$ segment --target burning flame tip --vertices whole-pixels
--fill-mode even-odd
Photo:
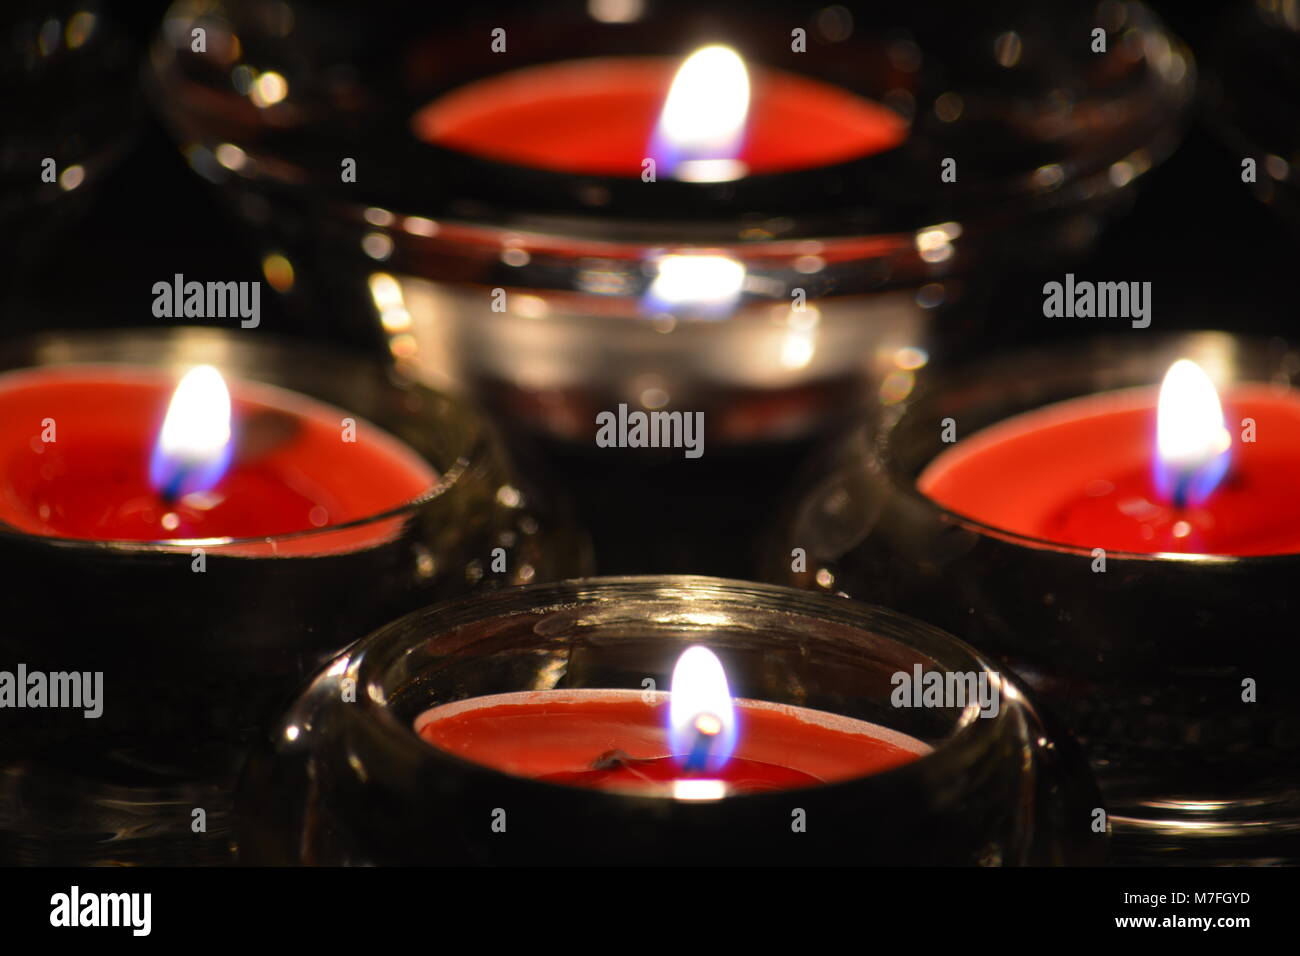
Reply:
[[[1209,375],[1194,361],[1183,358],[1174,362],[1166,373],[1160,389],[1157,412],[1156,483],[1161,492],[1177,507],[1200,504],[1209,496],[1228,470],[1231,446],[1231,436],[1226,426],[1220,398]]]
[[[192,367],[182,378],[173,393],[150,463],[150,477],[153,487],[168,500],[210,488],[220,480],[229,463],[231,455],[231,400],[229,391],[219,371],[210,364]]]
[[[687,770],[715,772],[726,763],[735,748],[737,725],[732,698],[723,666],[715,654],[703,645],[693,645],[681,654],[673,673],[669,712],[669,737],[673,754],[682,760]]]
[[[745,166],[737,158],[745,134],[750,102],[750,81],[744,61],[734,49],[719,43],[699,48],[683,62],[672,82],[656,129],[651,151],[657,162],[676,178],[689,181],[708,182],[728,181],[745,175]]]

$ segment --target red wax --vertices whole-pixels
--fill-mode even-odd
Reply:
[[[231,380],[234,462],[213,488],[166,503],[149,483],[149,461],[177,378],[149,369],[73,366],[14,372],[0,376],[0,523],[29,534],[74,539],[129,541],[266,537],[333,526],[381,514],[427,492],[436,482],[435,472],[408,447],[363,420],[356,420],[356,442],[343,442],[343,419],[354,416],[292,392]],[[357,546],[380,530],[372,527],[364,535],[338,533],[326,549]]]
[[[738,727],[736,750],[727,765],[715,773],[688,773],[668,748],[668,694],[652,693],[647,704],[642,692],[617,690],[528,691],[474,698],[430,709],[416,720],[416,729],[426,741],[469,760],[513,774],[582,787],[650,793],[671,792],[672,782],[699,778],[724,781],[729,792],[787,789],[861,777],[903,765],[929,752],[930,748],[919,741],[877,725],[819,711],[740,698],[734,701]]]
[[[1295,491],[1300,469],[1300,391],[1257,384],[1240,384],[1223,394],[1225,421],[1233,440],[1229,473],[1200,506],[1175,508],[1155,490],[1154,470],[1157,388],[1124,390],[1061,403],[1011,418],[959,441],[929,464],[918,480],[918,489],[945,508],[998,529],[1061,545],[1120,552],[1255,555],[1300,553],[1300,500]],[[1241,442],[1245,418],[1255,420],[1255,442]]]
[[[614,176],[639,176],[656,126],[681,59],[649,57],[583,59],[522,69],[467,85],[436,100],[415,114],[412,128],[425,141],[496,160],[557,171]],[[783,172],[842,162],[893,148],[907,138],[907,125],[895,112],[836,86],[793,74],[751,67],[749,122],[739,156],[750,174]]]
[[[819,778],[799,770],[733,756],[720,770],[708,773],[685,771],[677,757],[669,756],[639,759],[626,757],[621,751],[613,751],[599,757],[593,764],[596,768],[578,771],[563,771],[539,775],[538,779],[550,782],[596,789],[635,790],[669,786],[676,781],[696,779],[718,780],[726,784],[728,792],[740,793],[778,790],[823,783]]]

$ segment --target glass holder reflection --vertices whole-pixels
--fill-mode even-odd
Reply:
[[[204,540],[205,574],[191,573],[191,543],[110,542],[47,538],[0,527],[0,558],[6,571],[0,602],[7,624],[0,636],[0,660],[8,670],[22,662],[31,671],[103,671],[105,701],[101,717],[86,721],[78,710],[12,710],[0,746],[6,770],[0,817],[0,848],[9,835],[28,861],[67,861],[78,847],[93,859],[139,859],[141,854],[211,853],[211,842],[230,838],[220,800],[206,803],[213,825],[204,842],[195,840],[187,813],[177,815],[178,794],[213,791],[226,800],[246,746],[300,678],[367,630],[430,600],[582,570],[582,542],[551,526],[557,547],[545,550],[539,514],[519,486],[489,426],[462,404],[369,364],[307,346],[213,329],[179,328],[164,331],[57,334],[7,343],[0,351],[0,368],[26,368],[75,363],[140,365],[179,372],[195,364],[215,364],[236,379],[277,385],[355,412],[407,443],[436,468],[442,479],[429,493],[388,513],[348,525],[250,541]],[[299,556],[279,552],[306,538],[328,550],[331,539],[358,525],[377,529],[365,547]],[[108,821],[120,813],[137,817],[138,826],[76,829],[91,820]],[[508,571],[497,575],[490,567],[494,547],[503,549]]]
[[[942,632],[886,611],[788,589],[703,577],[675,576],[581,580],[529,587],[427,608],[374,633],[322,671],[253,756],[240,793],[248,862],[321,864],[690,863],[772,864],[804,862],[997,865],[1101,862],[1106,838],[1088,826],[1099,796],[1074,747],[1055,733],[1024,694],[1005,682],[998,715],[978,718],[978,706],[904,709],[891,706],[892,674],[919,664],[929,670],[986,673],[987,662]],[[412,721],[430,706],[470,697],[521,690],[624,688],[642,691],[647,675],[664,688],[684,647],[702,642],[726,658],[732,695],[823,710],[897,729],[936,747],[931,754],[886,772],[826,785],[700,802],[590,790],[514,776],[432,746],[416,734]],[[791,807],[801,807],[819,826],[791,839]],[[508,834],[493,833],[488,823],[493,807],[509,808]],[[345,680],[356,690],[354,702],[346,701]]]
[[[341,315],[355,341],[382,348],[442,389],[471,394],[492,411],[561,439],[588,439],[596,411],[629,406],[704,411],[718,443],[788,439],[824,429],[906,387],[894,356],[929,344],[935,315],[1013,264],[1057,257],[1086,247],[1107,217],[1126,205],[1135,183],[1177,143],[1196,75],[1189,55],[1139,3],[1108,5],[1103,18],[1117,48],[1102,58],[1077,41],[1097,24],[1089,7],[1047,20],[1026,3],[989,12],[910,4],[873,9],[870,26],[827,22],[820,4],[792,2],[745,13],[720,5],[645,4],[634,23],[605,23],[579,5],[541,10],[519,3],[492,3],[467,18],[458,9],[403,10],[399,18],[266,0],[174,5],[152,53],[151,94],[196,171],[224,188],[271,253],[294,266],[290,295],[314,321]],[[409,125],[414,112],[439,94],[506,69],[598,55],[684,55],[706,39],[721,39],[757,63],[806,74],[882,103],[909,122],[911,135],[894,150],[821,168],[708,183],[568,174],[491,161],[416,140]],[[668,263],[693,257],[714,273],[702,295],[656,302],[655,288]],[[509,56],[491,54],[485,23],[509,23]],[[803,23],[819,46],[806,57],[790,50],[790,24]],[[205,55],[190,51],[189,28],[201,21],[211,38]],[[365,175],[341,184],[339,157],[354,157]],[[943,158],[958,156],[962,171],[954,183],[939,177]],[[1001,40],[972,45],[972,33]]]
[[[768,540],[766,578],[878,602],[950,629],[1019,674],[1084,743],[1115,823],[1116,857],[1129,862],[1276,860],[1298,858],[1300,709],[1283,684],[1268,699],[1242,704],[1241,678],[1291,674],[1300,663],[1300,645],[1287,638],[1297,612],[1294,583],[1300,555],[1174,559],[1153,555],[1109,553],[1105,574],[1092,574],[1092,551],[1036,541],[946,511],[915,489],[918,474],[945,447],[939,422],[951,416],[967,434],[1033,408],[1096,392],[1157,383],[1175,358],[1190,357],[1229,380],[1296,383],[1300,360],[1287,345],[1208,332],[1166,337],[1142,335],[1016,355],[949,373],[931,372],[927,387],[877,425],[862,428],[826,454]],[[807,570],[791,571],[793,547],[807,548]]]

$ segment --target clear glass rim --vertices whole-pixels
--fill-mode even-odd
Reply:
[[[1006,731],[1008,716],[1024,699],[1016,685],[973,648],[944,631],[880,607],[776,585],[695,575],[651,575],[583,578],[496,591],[423,608],[393,622],[361,640],[327,671],[331,675],[351,677],[355,681],[357,706],[380,726],[386,740],[416,763],[441,760],[531,785],[572,790],[570,786],[518,776],[429,745],[391,709],[384,681],[417,648],[466,625],[531,611],[570,609],[628,600],[663,603],[686,595],[722,597],[738,609],[759,607],[766,611],[821,620],[866,631],[875,638],[920,651],[945,668],[985,673],[998,681],[1002,705],[996,717],[980,718],[978,702],[968,702],[945,735],[915,760],[881,772],[820,785],[827,787],[857,785],[864,781],[922,774],[956,759],[954,755]],[[412,637],[414,628],[436,623],[436,629],[420,637]],[[726,799],[761,799],[769,793],[733,794]],[[670,796],[648,795],[652,799],[675,799]],[[626,800],[628,794],[606,794]]]
[[[816,168],[756,175],[725,183],[657,182],[654,203],[634,198],[643,190],[639,177],[577,174],[500,161],[419,140],[408,134],[413,102],[376,121],[366,135],[397,138],[387,172],[338,189],[337,175],[313,181],[312,188],[331,202],[375,207],[445,221],[469,218],[527,230],[531,222],[549,224],[539,230],[604,235],[612,228],[635,230],[653,244],[698,228],[704,241],[724,241],[737,209],[751,203],[777,217],[794,217],[799,227],[790,234],[799,239],[834,233],[844,219],[845,196],[864,190],[871,198],[871,222],[887,213],[881,228],[845,226],[842,235],[885,235],[910,232],[930,224],[928,213],[944,190],[935,177],[910,174],[917,161],[903,146]],[[1139,57],[1153,97],[1148,97],[1123,128],[1106,134],[1104,154],[1081,164],[1062,158],[1054,163],[1069,183],[1087,183],[1090,190],[1104,186],[1109,166],[1140,150],[1155,165],[1171,150],[1195,90],[1196,64],[1190,53],[1149,7],[1138,3],[1127,5],[1128,27],[1160,41],[1159,50],[1173,51],[1185,66],[1178,74],[1143,47]],[[147,78],[150,95],[190,141],[228,141],[241,148],[249,162],[233,175],[238,179],[278,181],[274,169],[292,169],[290,188],[312,166],[302,158],[325,141],[338,117],[311,99],[297,106],[311,121],[282,131],[273,147],[229,130],[200,111],[191,116],[175,100],[177,88],[190,81],[184,57],[189,57],[187,33],[182,44],[163,30],[152,44]],[[1039,199],[1043,193],[1031,180],[1043,162],[1028,154],[1025,161],[1000,171],[994,196],[982,189],[975,206],[995,218],[1004,216],[1007,202]],[[584,57],[585,43],[560,36],[546,49],[546,59],[513,61],[512,70]],[[437,191],[420,193],[421,170],[444,168],[460,189],[453,203]],[[433,74],[446,84],[442,94],[504,72],[466,69],[460,74]],[[366,88],[387,103],[403,103],[411,92],[382,75]],[[592,190],[612,192],[618,201],[593,204],[570,195],[579,182],[588,196]],[[853,185],[829,194],[817,185],[828,173],[854,180]],[[1102,103],[1130,91],[1088,87],[1083,92]],[[474,196],[472,217],[454,215],[468,183]],[[890,77],[899,90],[922,87],[920,73]],[[883,36],[867,44],[881,62],[887,61]],[[506,184],[519,193],[505,202],[495,199]],[[810,66],[798,71],[818,80],[828,78]],[[874,93],[884,106],[887,90]],[[640,54],[659,51],[651,42]],[[402,182],[400,190],[385,187],[389,182]],[[294,146],[295,134],[302,134],[303,143]],[[904,117],[915,131],[915,117]]]
[[[90,539],[29,533],[0,522],[0,538],[42,543],[52,547],[98,551],[168,553],[198,548],[231,549],[233,557],[238,557],[237,549],[317,539],[409,516],[452,490],[471,466],[480,441],[477,429],[450,468],[441,469],[416,448],[411,451],[437,471],[438,481],[429,490],[384,511],[342,523],[272,535],[239,538],[233,537],[140,540]],[[0,374],[53,367],[98,366],[141,366],[142,359],[114,359],[105,355],[82,361],[47,361],[21,365],[10,364],[13,354],[39,354],[43,348],[63,343],[91,350],[111,348],[114,342],[143,339],[135,343],[149,350],[151,345],[162,355],[168,339],[180,340],[189,337],[209,342],[228,341],[241,351],[254,351],[268,356],[285,355],[290,348],[300,355],[305,352],[359,369],[382,370],[382,366],[336,350],[284,338],[259,335],[258,340],[236,339],[233,332],[217,328],[180,326],[158,329],[142,328],[44,333],[9,342],[0,353]],[[403,387],[432,395],[438,394],[413,379],[403,379]],[[255,378],[261,384],[284,389],[281,383]],[[312,558],[313,554],[293,555]],[[374,423],[387,432],[384,424]]]

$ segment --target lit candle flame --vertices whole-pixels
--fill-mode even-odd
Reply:
[[[191,493],[210,489],[220,480],[228,467],[232,452],[231,433],[231,401],[228,389],[220,373],[210,365],[196,366],[184,375],[174,391],[150,463],[150,482],[166,501],[173,501]]]
[[[686,770],[694,772],[716,772],[727,762],[735,748],[737,734],[734,707],[723,667],[716,655],[705,647],[696,645],[687,649],[678,660],[672,678],[669,713],[669,739],[673,754]]]
[[[736,158],[743,142],[749,109],[750,87],[748,73],[743,60],[733,49],[719,44],[698,49],[685,60],[675,76],[664,104],[651,146],[651,155],[667,174],[681,180],[700,182],[717,182],[738,179],[746,174],[745,166]]]
[[[1200,366],[1188,359],[1180,359],[1169,368],[1160,389],[1157,413],[1157,440],[1156,485],[1163,496],[1178,508],[1197,505],[1205,501],[1226,473],[1230,460],[1231,437],[1226,427],[1220,400],[1212,381]]]

